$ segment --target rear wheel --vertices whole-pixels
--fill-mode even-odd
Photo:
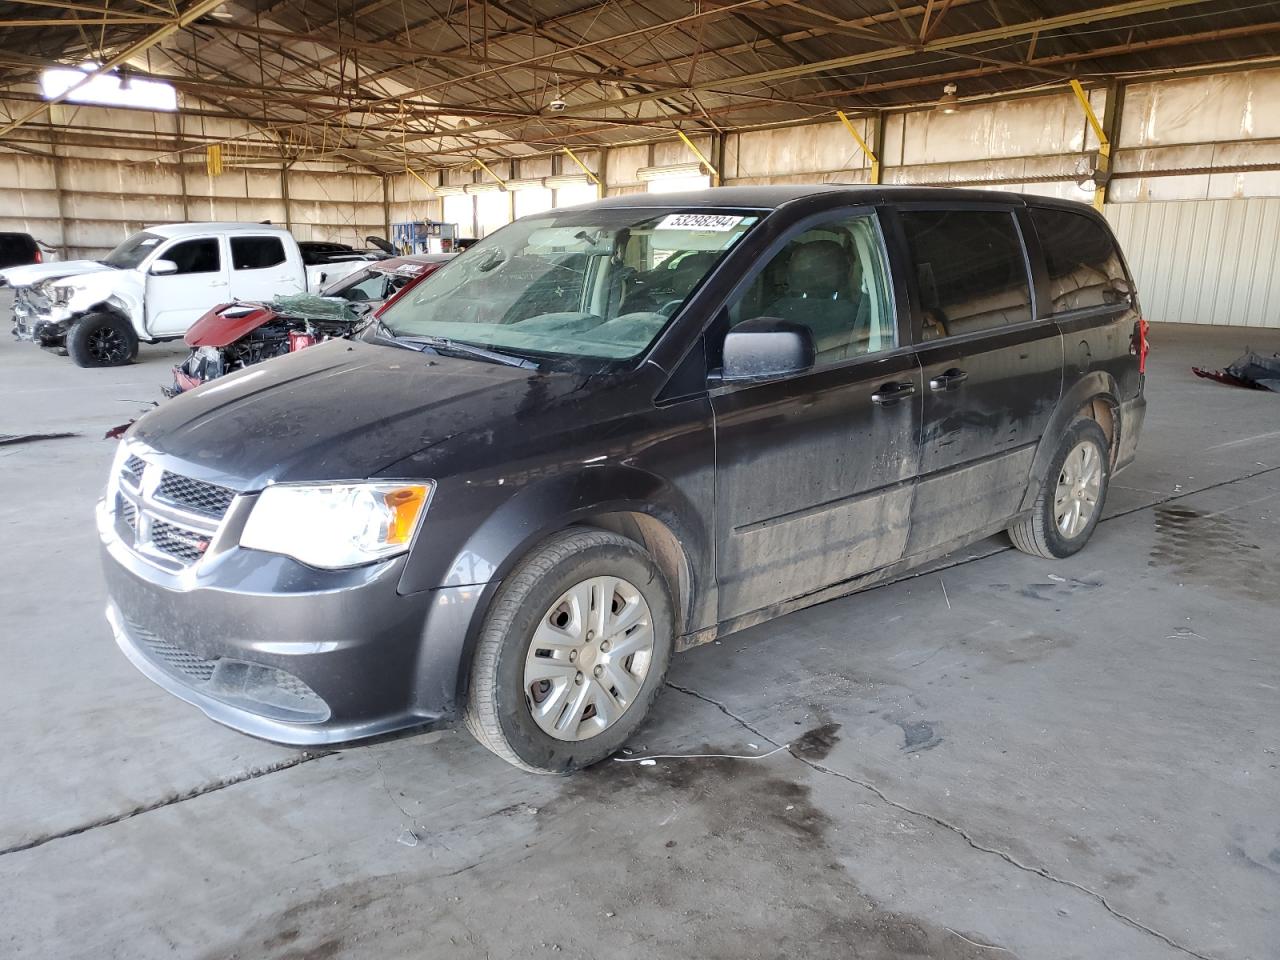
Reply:
[[[79,366],[89,368],[119,366],[131,363],[137,356],[139,345],[138,339],[130,324],[123,318],[111,313],[91,313],[76,321],[68,331],[66,337],[66,348],[73,361]]]
[[[607,531],[582,528],[561,533],[538,546],[503,583],[485,622],[473,660],[466,713],[467,726],[479,742],[512,764],[537,773],[565,773],[602,760],[620,748],[642,722],[662,684],[672,652],[673,634],[672,606],[664,578],[647,553],[635,541]]]
[[[1094,420],[1079,419],[1068,429],[1043,480],[1037,498],[1030,514],[1010,527],[1008,532],[1013,545],[1022,552],[1048,559],[1061,559],[1076,553],[1087,543],[1100,518],[1110,479],[1109,447],[1105,433]]]

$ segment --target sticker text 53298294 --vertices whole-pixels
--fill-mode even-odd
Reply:
[[[738,216],[694,213],[670,214],[665,217],[657,224],[655,229],[662,230],[678,230],[724,232],[731,230],[745,218]]]

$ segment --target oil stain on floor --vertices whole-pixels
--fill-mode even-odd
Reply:
[[[345,956],[498,957],[513,943],[523,944],[521,955],[533,958],[732,958],[840,960],[984,960],[1015,955],[978,935],[890,909],[860,891],[841,861],[857,838],[843,809],[839,826],[814,800],[811,784],[819,775],[785,752],[762,760],[709,759],[661,760],[650,766],[609,761],[561,780],[558,790],[529,817],[528,832],[502,844],[483,843],[469,863],[446,864],[430,856],[398,861],[395,872],[314,889],[243,933],[233,944],[210,953],[209,959],[316,960]],[[796,739],[792,750],[812,761],[824,757],[838,741],[839,725],[827,722]],[[690,753],[725,753],[723,744],[704,744]]]
[[[1183,505],[1156,506],[1154,513],[1156,536],[1148,562],[1149,566],[1169,569],[1180,581],[1270,604],[1280,603],[1280,592],[1275,587],[1280,581],[1280,561],[1258,542],[1269,542],[1273,532],[1247,520],[1224,513],[1205,513]]]

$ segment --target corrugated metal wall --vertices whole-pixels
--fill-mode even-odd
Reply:
[[[1108,204],[1105,212],[1124,250],[1139,289],[1144,315],[1152,321],[1240,326],[1280,327],[1280,198],[1239,199]]]

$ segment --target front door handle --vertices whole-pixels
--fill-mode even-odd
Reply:
[[[915,383],[910,381],[888,382],[882,385],[871,395],[871,399],[874,403],[884,406],[893,404],[906,397],[913,395],[916,391]]]
[[[935,391],[956,389],[967,380],[968,374],[964,371],[956,368],[952,368],[929,380],[930,389]]]

